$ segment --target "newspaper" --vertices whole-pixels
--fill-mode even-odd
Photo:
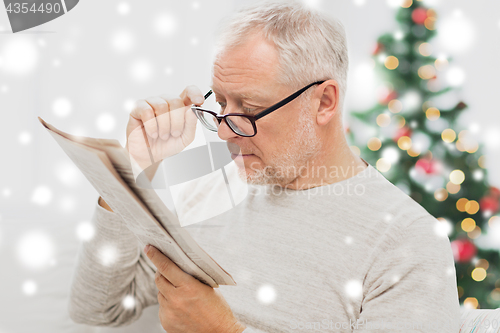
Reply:
[[[38,117],[39,120],[111,208],[115,212],[121,217],[126,225],[137,237],[142,246],[149,244],[153,245],[180,267],[185,272],[193,276],[202,282],[214,288],[220,285],[236,285],[234,279],[207,254],[195,241],[187,231],[182,228],[177,216],[170,211],[152,187],[138,186],[128,152],[117,140],[103,139],[75,136],[62,132]]]

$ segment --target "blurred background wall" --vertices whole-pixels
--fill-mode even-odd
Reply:
[[[0,152],[0,259],[3,267],[0,276],[0,332],[52,332],[85,331],[84,327],[71,324],[66,312],[66,301],[77,248],[88,234],[90,218],[99,195],[80,173],[37,120],[37,115],[66,132],[78,135],[117,139],[125,146],[125,128],[134,100],[164,93],[177,95],[188,85],[197,85],[203,91],[208,89],[215,30],[221,19],[239,7],[252,2],[243,0],[209,0],[185,1],[157,0],[125,1],[121,0],[95,1],[81,1],[73,10],[58,19],[20,33],[12,34],[6,11],[0,7]],[[472,127],[485,147],[490,184],[500,187],[500,118],[497,100],[500,74],[500,2],[495,0],[424,0],[439,13],[438,37],[432,42],[434,53],[454,57],[450,63],[462,70],[465,76],[459,92],[461,97],[469,106],[461,120]],[[356,71],[369,61],[378,36],[396,28],[394,15],[398,0],[307,0],[307,4],[341,20],[346,28],[350,60],[350,68],[345,110],[366,108],[375,102],[376,86],[367,87]]]

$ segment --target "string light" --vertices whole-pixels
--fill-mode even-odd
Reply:
[[[384,65],[385,63],[386,68],[390,69],[388,70],[393,70],[397,68],[399,65],[399,59],[394,56],[388,56],[385,60]]]
[[[448,197],[448,193],[446,189],[442,188],[439,189],[438,189],[434,192],[434,196],[437,201],[445,201]]]
[[[469,232],[474,230],[476,226],[476,225],[475,221],[471,218],[465,218],[461,223],[461,227],[465,232]]]
[[[424,22],[424,26],[429,30],[435,30],[435,25],[437,18],[436,12],[432,9],[428,9],[430,10],[427,10],[427,17]]]
[[[426,110],[426,116],[429,120],[434,121],[432,120],[437,120],[440,116],[440,112],[437,108],[433,107],[431,107]]]
[[[465,210],[468,214],[472,215],[476,214],[479,210],[480,206],[478,202],[474,200],[469,200],[465,206]]]
[[[399,138],[397,143],[399,148],[402,150],[407,150],[411,148],[412,144],[411,138],[407,136],[403,136]]]
[[[478,162],[478,166],[482,168],[482,169],[486,169],[486,157],[485,155],[481,155],[483,156],[479,157]]]
[[[466,211],[465,206],[468,202],[468,199],[464,198],[459,198],[461,199],[457,200],[456,206],[457,210],[461,212],[465,212]]]
[[[400,115],[394,115],[392,121],[393,119],[393,123],[399,128],[401,128],[405,125],[406,121],[404,117]]]
[[[431,55],[432,53],[432,48],[430,44],[426,42],[424,42],[420,44],[418,48],[419,52],[422,56],[426,56],[426,57]]]
[[[396,99],[392,100],[388,103],[388,109],[393,113],[398,113],[402,111],[403,107],[403,106],[402,102]]]
[[[489,219],[488,224],[491,228],[492,227],[495,225],[500,225],[500,217],[498,216],[493,216]]]
[[[420,151],[415,150],[412,148],[411,148],[407,150],[408,155],[412,157],[416,157],[420,155]]]
[[[454,170],[450,173],[449,178],[452,183],[458,185],[462,184],[465,179],[465,175],[464,175],[463,171],[457,169],[455,170]]]
[[[487,274],[486,270],[484,268],[480,267],[478,267],[473,270],[471,274],[472,279],[479,282],[484,280],[486,278]],[[477,303],[477,300],[476,301]]]
[[[376,123],[381,127],[385,127],[389,125],[391,121],[391,120],[390,116],[384,113],[383,113],[376,117]]]
[[[475,266],[477,267],[481,267],[485,269],[486,271],[489,267],[489,262],[485,259],[480,259],[476,264]]]
[[[449,65],[448,61],[445,56],[441,56],[437,58],[434,63],[436,69],[440,71],[441,71],[445,70],[448,66]]]
[[[418,74],[421,79],[426,80],[430,79],[434,77],[435,77],[436,73],[434,66],[430,65],[423,65],[425,66],[421,66],[418,70]]]
[[[402,8],[408,8],[412,6],[413,2],[413,0],[403,0],[403,1],[401,5]]]
[[[367,146],[368,148],[373,151],[378,151],[381,147],[382,143],[380,139],[376,137],[373,137],[368,141]]]
[[[357,155],[358,156],[360,156],[361,152],[359,148],[360,147],[354,146],[350,146],[351,151]]]
[[[385,159],[384,158],[380,158],[376,163],[376,168],[381,172],[387,172],[391,168],[391,164]]]
[[[453,142],[456,138],[456,134],[454,130],[450,129],[445,129],[441,134],[442,140],[445,142],[449,143]]]
[[[461,186],[453,183],[451,181],[447,183],[446,187],[447,191],[451,194],[455,194],[459,192],[461,188]]]
[[[472,231],[467,233],[468,237],[472,239],[474,239],[478,238],[481,234],[481,228],[479,226],[475,226],[477,227]]]

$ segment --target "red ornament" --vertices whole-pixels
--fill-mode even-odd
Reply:
[[[423,171],[427,174],[435,174],[438,170],[438,163],[431,159],[421,158],[416,162],[415,167]]]
[[[422,25],[424,24],[426,19],[428,18],[427,11],[425,8],[416,8],[412,13],[412,20],[417,24]]]
[[[479,204],[482,211],[489,211],[493,214],[494,214],[499,210],[500,206],[500,202],[499,198],[490,195],[484,197],[479,200]]]
[[[376,55],[380,53],[384,48],[384,45],[381,43],[377,42],[377,45],[376,43],[375,47],[372,52],[372,55]]]
[[[489,192],[491,196],[499,199],[500,201],[500,189],[497,188],[493,186],[491,186],[489,190]]]
[[[397,98],[398,96],[397,92],[393,90],[388,90],[387,92],[383,93],[379,100],[380,104],[385,105],[386,105],[392,100]]]
[[[396,132],[394,137],[393,138],[393,139],[396,143],[402,136],[406,136],[410,137],[412,133],[411,129],[409,127],[405,126],[402,126],[404,127],[398,129]]]
[[[464,263],[468,262],[475,256],[477,252],[477,248],[472,242],[467,239],[463,238],[464,239],[457,239],[451,242],[451,246],[453,253],[454,258],[456,262]]]

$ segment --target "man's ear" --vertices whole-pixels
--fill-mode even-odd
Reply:
[[[338,83],[334,80],[328,80],[317,87],[314,97],[319,100],[319,104],[317,112],[317,124],[321,126],[326,124],[330,122],[336,113],[341,111],[338,110],[339,106],[339,87]]]

